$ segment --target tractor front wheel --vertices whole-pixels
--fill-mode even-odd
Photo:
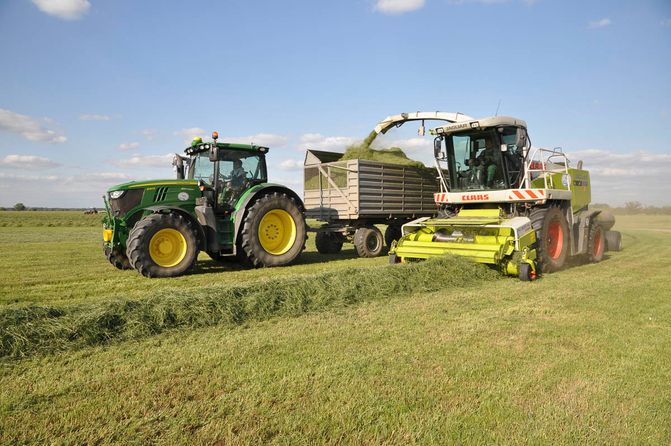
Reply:
[[[383,237],[381,231],[376,227],[371,225],[358,228],[354,235],[354,244],[357,252],[360,257],[376,257],[380,255],[383,249]]]
[[[240,235],[240,246],[250,263],[255,267],[269,267],[286,265],[296,259],[305,247],[306,233],[306,225],[302,208],[294,199],[283,193],[273,192],[258,199],[248,208]]]
[[[103,250],[106,257],[110,263],[118,269],[123,270],[132,269],[128,257],[123,253],[115,249],[112,249],[106,246],[103,246]]]
[[[549,273],[556,271],[563,267],[568,256],[569,242],[568,224],[565,216],[561,209],[557,207],[544,208],[534,209],[530,216],[533,228],[536,232],[537,242],[537,254],[542,271]]]
[[[197,236],[190,224],[183,216],[176,214],[152,214],[136,223],[129,235],[127,253],[130,263],[138,272],[147,277],[171,277],[183,274],[193,266],[198,254]]]

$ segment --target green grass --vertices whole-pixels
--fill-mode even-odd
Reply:
[[[671,302],[671,237],[669,217],[619,216],[617,227],[624,232],[624,250],[597,264],[575,266],[531,283],[502,279],[415,293],[399,292],[387,299],[364,296],[356,302],[307,313],[272,314],[269,319],[199,328],[179,328],[146,338],[0,362],[0,444],[68,443],[177,444],[492,444],[496,443],[591,444],[669,444],[671,440]],[[2,271],[43,268],[25,287],[34,291],[24,296],[21,276],[11,276],[16,301],[5,299],[0,305],[12,311],[38,304],[66,310],[74,306],[101,305],[109,298],[124,298],[129,291],[140,302],[156,302],[155,293],[173,298],[180,288],[191,293],[240,283],[252,287],[264,276],[268,283],[298,280],[313,275],[346,274],[372,265],[372,272],[385,271],[386,259],[353,259],[350,252],[320,264],[310,245],[307,262],[293,267],[270,270],[228,270],[203,261],[202,274],[173,280],[148,280],[111,269],[99,252],[99,229],[25,227],[0,229]],[[58,264],[53,258],[64,245],[70,267],[80,269],[78,277],[65,266],[50,273]],[[86,289],[63,299],[59,293],[80,286]],[[50,256],[22,255],[31,250],[49,249]],[[51,281],[60,273],[66,285],[61,288]],[[118,289],[107,290],[116,279],[122,282]]]

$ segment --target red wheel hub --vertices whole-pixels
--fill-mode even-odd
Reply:
[[[601,229],[597,229],[595,234],[595,238],[593,246],[593,256],[596,258],[600,257],[602,253],[603,249],[603,233]]]
[[[548,225],[547,244],[547,253],[550,258],[554,260],[560,257],[563,250],[564,238],[562,224],[558,221],[554,220]]]

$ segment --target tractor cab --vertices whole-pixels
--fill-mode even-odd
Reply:
[[[244,192],[253,186],[267,182],[267,172],[265,155],[269,148],[251,145],[227,143],[217,143],[218,134],[213,132],[213,143],[203,143],[202,138],[194,138],[190,147],[185,150],[188,157],[175,156],[173,163],[176,168],[178,178],[185,178],[198,181],[199,187],[212,206],[221,210],[232,210],[240,197]]]
[[[528,148],[528,137],[524,121],[506,117],[495,117],[477,121],[447,125],[430,130],[436,137],[434,144],[434,154],[441,171],[447,173],[441,177],[444,190],[454,192],[489,190],[501,190],[519,187],[523,177],[524,158]]]

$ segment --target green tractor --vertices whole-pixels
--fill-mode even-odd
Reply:
[[[504,274],[515,275],[526,281],[536,278],[542,272],[552,272],[562,268],[570,258],[597,262],[602,260],[605,250],[621,250],[621,234],[610,230],[614,224],[614,217],[607,212],[590,209],[591,193],[589,172],[583,169],[580,161],[575,168],[570,167],[568,159],[560,149],[532,148],[525,122],[516,118],[497,116],[478,120],[469,118],[433,129],[435,162],[442,190],[433,196],[439,210],[438,216],[418,219],[402,226],[402,237],[390,248],[390,263],[404,262],[448,254],[461,255],[478,262],[497,266]]]
[[[266,161],[267,147],[217,142],[218,134],[213,132],[213,142],[204,142],[197,137],[185,151],[186,156],[175,155],[173,162],[178,179],[131,182],[111,187],[104,198],[106,211],[103,221],[103,249],[108,260],[119,269],[135,269],[146,277],[169,277],[184,274],[193,266],[200,251],[204,251],[215,261],[233,261],[250,267],[268,267],[286,265],[295,260],[305,248],[306,226],[302,200],[293,190],[281,185],[268,183]]]

